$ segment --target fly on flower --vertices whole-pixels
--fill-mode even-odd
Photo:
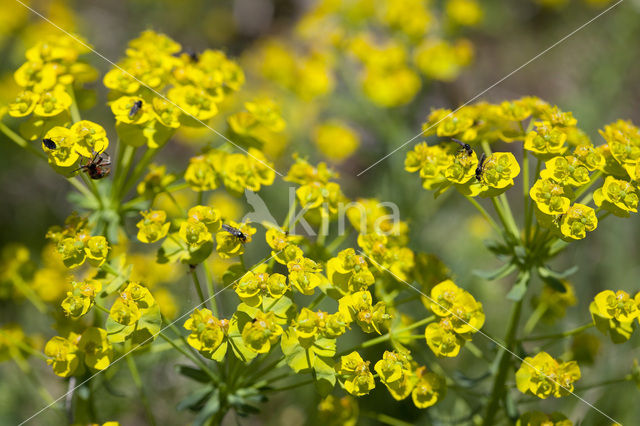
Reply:
[[[479,160],[478,165],[475,171],[475,176],[477,181],[481,181],[483,170],[484,172],[484,164],[486,157],[485,153],[483,153]]]
[[[98,180],[96,179],[101,179],[109,175],[111,171],[111,160],[109,155],[103,152],[104,153],[95,153],[94,157],[87,163],[81,166],[72,172],[80,170],[87,173],[91,179]]]
[[[247,237],[242,231],[227,224],[222,224],[223,229],[231,234],[243,243],[246,243],[247,239]]]
[[[471,156],[473,153],[473,151],[469,144],[463,142],[457,139],[453,138],[452,137],[452,141],[460,145],[461,147],[460,151],[458,152],[462,152],[462,151],[466,152],[467,156]]]
[[[137,101],[135,101],[129,112],[128,117],[131,119],[137,114],[142,107],[143,103],[142,99]]]

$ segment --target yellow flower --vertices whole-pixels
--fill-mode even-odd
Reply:
[[[408,397],[418,379],[412,370],[411,361],[407,353],[399,352],[393,352],[385,351],[382,359],[375,364],[374,368],[383,384],[387,387],[394,399],[401,400]]]
[[[30,115],[34,110],[40,98],[39,94],[28,90],[26,90],[17,95],[14,101],[10,103],[8,111],[10,116],[15,117],[24,117]]]
[[[110,365],[112,354],[112,348],[107,338],[107,332],[103,329],[95,327],[90,327],[83,332],[78,345],[79,350],[84,352],[84,360],[86,365],[95,370],[104,370]]]
[[[266,353],[270,351],[272,345],[276,343],[283,331],[281,327],[276,322],[276,318],[274,312],[269,312],[265,313],[258,311],[253,321],[247,323],[242,330],[242,339],[249,349],[258,353]]]
[[[450,321],[446,318],[444,318],[438,323],[432,323],[427,326],[425,330],[425,337],[427,344],[436,356],[454,357],[458,355],[460,349],[464,344],[464,340],[453,331]]]
[[[414,50],[414,55],[415,63],[418,68],[426,77],[437,80],[448,82],[455,80],[459,75],[464,67],[470,64],[473,58],[473,47],[469,41],[462,39],[453,44],[443,40],[431,38],[427,38]]]
[[[106,260],[108,253],[109,249],[109,245],[105,237],[101,236],[93,236],[88,239],[85,243],[85,249],[86,256],[91,265],[97,267],[101,266]]]
[[[476,0],[447,0],[445,7],[446,16],[455,23],[462,26],[474,26],[479,24],[483,17],[483,11]]]
[[[214,233],[219,231],[221,227],[221,216],[219,211],[211,207],[207,206],[198,205],[191,208],[188,212],[188,217],[192,218],[201,222],[206,226],[210,233]]]
[[[33,111],[35,115],[43,117],[52,117],[68,109],[72,103],[72,99],[63,86],[58,85],[51,90],[44,92],[40,95],[40,98]]]
[[[486,187],[498,189],[506,189],[514,184],[513,178],[519,175],[520,168],[513,154],[508,152],[498,152],[491,155],[484,161],[482,169],[480,182],[484,188],[486,185]]]
[[[206,156],[197,156],[191,158],[184,177],[186,182],[189,184],[192,190],[201,192],[211,190],[217,188],[217,174],[212,164]]]
[[[216,233],[216,244],[217,242],[216,250],[219,256],[223,259],[242,255],[244,252],[244,244],[252,241],[252,235],[256,233],[256,229],[250,226],[246,223],[239,224],[230,220],[227,224],[239,230],[245,237],[244,241],[226,230],[222,229]]]
[[[596,229],[598,222],[595,212],[595,210],[588,206],[577,203],[574,203],[562,217],[561,221],[560,230],[565,237],[576,240],[584,238],[588,230],[590,232]]]
[[[356,426],[358,419],[358,413],[359,413],[357,401],[349,395],[343,397],[339,399],[330,394],[318,404],[318,412],[320,423],[329,426]]]
[[[382,300],[372,306],[372,297],[370,292],[366,291],[361,291],[344,296],[338,300],[339,305],[338,309],[342,316],[351,322],[355,321],[365,333],[370,333],[375,332],[381,335],[383,328],[391,317],[386,311],[386,305]]]
[[[569,209],[570,205],[570,199],[571,193],[569,189],[549,179],[538,179],[531,188],[529,193],[531,197],[536,203],[537,206],[540,211],[548,215],[557,215],[566,213]]]
[[[422,409],[432,406],[442,399],[445,395],[447,390],[445,380],[440,376],[434,373],[426,371],[426,367],[419,367],[415,373],[418,379],[412,391],[412,399],[416,407]]]
[[[220,92],[213,96],[201,87],[190,85],[174,87],[168,91],[168,98],[175,103],[190,116],[202,121],[208,120],[217,114],[218,110],[216,103],[221,102],[223,97]],[[193,124],[198,125],[198,123]]]
[[[635,300],[625,291],[619,290],[615,293],[609,289],[598,293],[594,300],[595,304],[598,309],[598,314],[603,317],[611,319],[614,318],[621,322],[630,322],[639,317],[640,317],[640,308]]]
[[[204,308],[202,309],[195,309],[191,316],[184,324],[184,328],[192,332],[187,338],[188,343],[197,350],[207,357],[213,359],[214,354],[218,351],[226,338],[229,326],[229,321],[224,319],[220,320],[215,317],[209,309]],[[218,354],[221,358],[226,350],[226,346],[219,350],[224,353]]]
[[[524,148],[538,155],[544,156],[547,155],[556,155],[564,153],[566,150],[565,143],[568,135],[559,127],[555,127],[549,122],[535,122],[536,130],[528,133],[525,139]]]
[[[49,340],[45,346],[44,351],[45,355],[48,357],[47,364],[51,365],[55,374],[61,377],[69,377],[75,372],[79,365],[79,362],[77,342],[79,336],[74,333],[71,333],[68,339],[58,336],[56,336]]]
[[[181,223],[179,233],[178,233],[182,240],[186,242],[190,249],[197,249],[205,243],[212,240],[212,235],[205,224],[196,219],[190,217]]]
[[[551,179],[563,185],[580,186],[589,182],[589,171],[575,156],[557,156],[545,162],[546,168],[540,172],[540,177],[544,179]]]
[[[550,414],[546,414],[539,411],[531,411],[523,414],[519,417],[516,423],[516,426],[573,426],[573,424],[564,414],[557,412]]]
[[[70,133],[74,144],[74,149],[82,156],[92,158],[97,153],[103,152],[108,148],[109,144],[104,128],[97,124],[87,120],[82,120],[73,124],[70,129]],[[55,143],[57,139],[53,139]]]
[[[526,357],[516,374],[516,384],[521,393],[534,395],[542,399],[552,396],[557,398],[568,395],[574,388],[573,383],[579,379],[581,375],[579,367],[575,361],[559,363],[546,352],[540,352],[534,358]]]
[[[423,188],[430,190],[445,180],[444,172],[452,160],[445,150],[440,145],[429,146],[424,142],[415,146],[414,150],[409,152],[405,160],[405,170],[411,173],[418,171],[420,172],[420,176],[423,180]]]
[[[340,121],[335,120],[325,122],[314,129],[314,141],[320,151],[328,158],[333,161],[340,162],[351,156],[358,148],[360,144],[358,134],[344,123]]]
[[[38,61],[27,61],[15,71],[14,78],[17,84],[23,88],[39,93],[50,89],[54,87],[57,80],[56,65],[52,63],[46,63]]]
[[[56,145],[56,149],[50,149],[43,145],[43,149],[47,154],[49,158],[49,162],[61,167],[72,167],[80,157],[80,155],[77,150],[79,146],[76,140],[76,137],[71,130],[63,127],[56,126],[48,131],[45,136],[46,139],[51,139]]]
[[[597,189],[593,195],[594,202],[598,207],[602,207],[610,211],[617,216],[628,216],[629,212],[637,212],[638,198],[637,189],[630,183],[626,181],[617,179],[611,176],[607,176],[602,187]]]
[[[139,213],[144,217],[136,225],[138,229],[137,239],[144,243],[153,243],[165,237],[169,231],[170,223],[166,221],[167,217],[165,212],[161,210],[152,210]]]
[[[304,257],[300,257],[287,263],[287,267],[289,274],[289,280],[290,284],[303,294],[310,295],[314,293],[314,289],[321,284],[322,280],[320,273],[322,269],[317,263],[310,259]]]
[[[369,361],[365,362],[357,352],[353,352],[348,355],[341,357],[335,368],[336,372],[339,376],[340,382],[345,390],[352,395],[357,396],[362,396],[367,394],[375,387],[374,378],[369,369]]]
[[[327,276],[333,285],[339,289],[342,294],[352,293],[365,290],[375,282],[375,278],[368,268],[368,265],[364,257],[356,254],[354,249],[350,248],[339,252],[337,257],[331,258],[327,263]]]
[[[153,118],[152,106],[144,99],[138,96],[123,96],[110,103],[111,110],[115,117],[117,122],[139,125],[146,123]]]

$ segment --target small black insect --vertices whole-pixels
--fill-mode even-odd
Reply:
[[[52,139],[48,138],[44,138],[42,141],[45,147],[52,150],[57,148],[57,145]]]
[[[139,111],[142,107],[143,103],[142,99],[137,101],[136,100],[131,108],[128,116],[130,119],[134,117]]]
[[[96,153],[92,160],[73,171],[73,172],[81,170],[87,173],[91,179],[98,180],[96,179],[101,179],[109,175],[111,171],[111,160],[108,154],[104,153]]]
[[[481,179],[484,167],[484,164],[486,157],[485,153],[483,153],[480,158],[478,165],[475,171],[475,176],[477,180],[477,181],[481,181]]]
[[[469,144],[463,142],[457,139],[453,138],[452,137],[452,141],[455,142],[461,146],[461,150],[459,151],[465,151],[468,156],[471,156],[473,153],[473,151]]]
[[[247,239],[247,237],[243,232],[238,229],[226,224],[222,224],[222,228],[226,231],[228,232],[238,239],[243,243],[246,243]]]
[[[197,53],[198,52],[190,51],[185,52],[187,53],[192,62],[197,63],[199,60],[199,54]]]

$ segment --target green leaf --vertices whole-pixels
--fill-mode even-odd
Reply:
[[[578,271],[579,267],[576,265],[561,272],[557,272],[550,269],[549,267],[545,266],[538,267],[538,273],[541,278],[552,277],[558,279],[564,279],[574,274]]]
[[[285,324],[294,318],[296,314],[296,310],[292,300],[285,296],[278,299],[274,299],[269,297],[264,297],[262,302],[263,312],[272,312],[276,315],[278,324]]]
[[[198,249],[194,250],[184,250],[181,254],[181,262],[187,264],[192,265],[196,265],[206,260],[212,252],[214,247],[213,241],[207,241],[201,245]]]
[[[176,368],[179,373],[184,376],[192,379],[202,383],[207,383],[211,381],[210,377],[204,372],[200,369],[185,365],[177,365]]]
[[[245,273],[243,266],[239,262],[234,264],[230,265],[224,273],[222,277],[223,285],[227,286],[241,278]]]
[[[318,356],[315,359],[313,366],[315,373],[315,385],[317,390],[321,397],[325,397],[333,391],[336,381],[336,373],[334,368],[332,359]]]
[[[518,267],[512,263],[507,263],[502,266],[496,269],[491,271],[473,270],[472,273],[477,276],[486,280],[491,281],[503,278],[507,276],[513,272]]]
[[[172,233],[167,236],[158,250],[157,255],[157,262],[161,264],[172,262],[171,263],[177,262],[184,254],[187,250],[179,242],[179,238],[177,233]]]
[[[207,402],[197,415],[192,424],[194,426],[201,426],[205,425],[208,419],[217,414],[220,409],[221,405],[219,397],[219,390],[215,389]]]
[[[200,407],[202,407],[204,400],[208,398],[213,391],[213,386],[207,386],[196,390],[192,392],[180,401],[176,407],[178,411],[188,409],[196,411]]]
[[[102,297],[112,294],[118,291],[129,279],[133,268],[133,264],[129,264],[124,270],[125,271],[120,271],[120,275],[115,277],[105,285],[101,292]],[[115,270],[120,263],[121,255],[111,261],[110,264]]]
[[[541,277],[544,283],[550,287],[555,291],[559,293],[566,293],[567,290],[563,283],[559,280],[553,277],[549,276],[545,277]]]
[[[507,299],[514,301],[519,301],[523,298],[525,294],[527,289],[527,285],[530,277],[530,271],[524,271],[519,274],[517,281],[507,295]]]

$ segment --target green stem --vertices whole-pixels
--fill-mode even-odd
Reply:
[[[122,196],[126,195],[145,171],[148,165],[153,159],[158,150],[159,149],[148,148],[145,152],[140,160],[135,167],[129,179],[127,179],[123,186],[122,192]]]
[[[314,382],[314,378],[307,380],[279,388],[274,388],[266,389],[262,392],[277,392],[289,390],[304,386],[310,384]]]
[[[495,221],[489,214],[474,198],[469,196],[465,196],[466,199],[472,204],[497,232],[499,234],[503,233],[501,229]]]
[[[97,201],[101,209],[104,207],[104,203],[102,197],[96,184],[94,180],[90,178],[87,174],[81,171],[79,175],[86,185],[90,190],[94,197]]]
[[[202,371],[210,377],[214,383],[219,384],[219,379],[200,358],[199,355],[194,354],[188,351],[196,351],[188,344],[187,341],[177,328],[173,324],[169,323],[168,327],[175,333],[182,342],[189,350],[186,350],[175,343],[172,339],[167,336],[162,332],[159,335],[179,352],[200,367]],[[163,322],[167,323],[166,319],[163,318]]]
[[[559,333],[535,336],[520,339],[521,342],[535,341],[553,339],[558,339],[568,337],[577,334],[594,326],[595,324],[592,322],[585,324],[574,329]]]
[[[598,387],[607,386],[612,384],[616,384],[624,382],[633,380],[633,376],[629,374],[617,379],[612,379],[600,382],[582,386],[575,389],[575,392],[580,392]]]
[[[124,194],[123,193],[125,183],[130,170],[133,157],[137,148],[129,145],[125,145],[123,150],[121,149],[121,153],[122,159],[118,158],[118,167],[116,170],[116,175],[114,179],[112,190],[112,200],[114,203],[120,200]],[[118,145],[122,145],[121,140]]]
[[[505,384],[511,365],[511,355],[516,343],[516,335],[521,314],[524,297],[518,301],[513,306],[505,338],[505,345],[498,354],[499,359],[497,372],[495,376],[489,402],[486,407],[485,415],[483,421],[483,426],[490,426],[494,425],[494,418],[499,408],[500,402],[505,392]]]
[[[219,318],[218,298],[214,298],[215,292],[215,288],[213,283],[213,279],[208,265],[206,262],[202,262],[203,266],[205,275],[205,280],[211,307],[213,313],[216,318]]]
[[[326,251],[331,254],[351,235],[351,232],[344,232],[343,234],[338,236],[329,243],[326,247]]]
[[[47,309],[46,306],[30,286],[26,283],[20,277],[16,277],[13,282],[17,288],[34,306],[41,313],[45,313]]]
[[[137,196],[139,197],[134,198],[123,204],[120,210],[125,211],[132,209],[133,206],[137,204],[147,200],[147,198],[142,196]],[[172,186],[166,187],[163,192],[169,193],[181,190],[190,186],[184,182],[182,183],[176,184]]]
[[[138,390],[142,404],[148,420],[150,425],[155,426],[156,422],[152,411],[138,370],[132,355],[129,352],[125,357],[134,382]]]
[[[504,231],[508,233],[511,231],[510,225],[509,225],[505,215],[504,212],[503,208],[497,197],[491,197],[491,200],[493,204],[495,210],[504,228]],[[515,237],[517,240],[517,235]]]
[[[191,270],[191,274],[195,288],[197,292],[201,302],[202,307],[206,307],[206,300],[204,296],[200,281],[197,275],[196,267],[192,267]]]
[[[67,178],[68,182],[87,198],[94,199],[98,204],[100,200],[96,199],[96,198],[92,192],[88,190],[86,186],[85,186],[75,178]]]
[[[289,227],[292,227],[296,224],[290,224],[291,219],[294,215],[297,204],[297,199],[293,198],[295,199],[290,207],[286,217],[282,226],[283,230],[288,231],[290,230]]]
[[[72,103],[70,107],[70,112],[73,124],[78,122],[81,121],[81,118],[78,106],[76,101],[75,90],[71,86],[67,92],[68,92],[72,99]]]
[[[31,153],[44,160],[47,160],[47,156],[43,151],[39,150],[32,145],[19,135],[11,130],[10,128],[3,123],[0,122],[0,131],[5,134],[8,138],[19,146],[25,149]]]
[[[536,308],[529,318],[526,322],[523,331],[523,335],[528,335],[534,329],[538,322],[542,317],[547,310],[549,306],[545,303],[540,303]]]
[[[323,301],[326,296],[326,294],[321,292],[307,307],[309,310],[313,310],[315,308]]]
[[[391,339],[395,335],[397,335],[406,331],[412,330],[435,320],[435,316],[433,315],[423,319],[409,326],[405,327],[375,338],[361,343],[349,349],[343,351],[338,354],[338,356],[344,355],[352,352],[359,349],[363,349],[386,341]]]
[[[375,420],[381,423],[393,426],[412,426],[412,424],[396,418],[387,415],[382,413],[378,413],[365,411],[361,413],[361,415]]]

